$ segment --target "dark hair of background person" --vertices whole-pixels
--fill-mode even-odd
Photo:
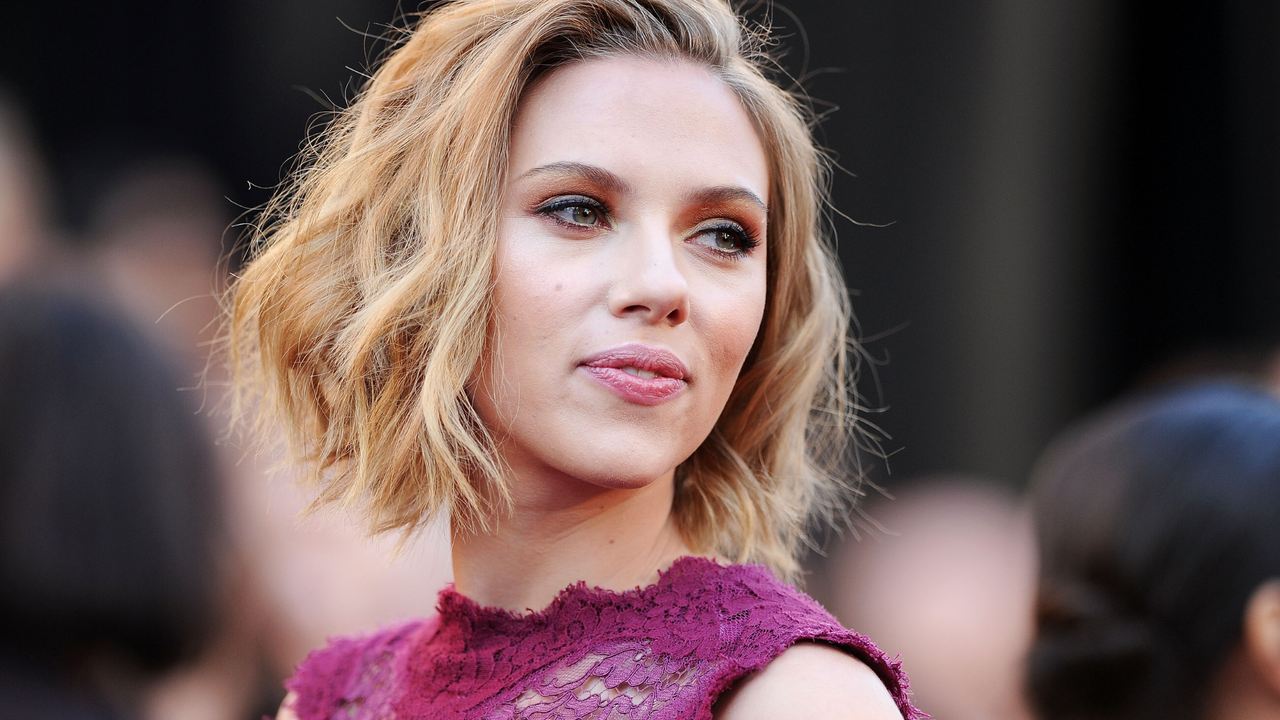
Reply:
[[[1240,641],[1244,610],[1254,589],[1280,572],[1280,400],[1259,389],[1219,382],[1177,388],[1150,395],[1083,422],[1052,446],[1033,477],[1031,493],[1040,545],[1041,562],[1036,638],[1028,658],[1030,698],[1044,720],[1096,718],[1196,718],[1212,678]]]
[[[163,670],[199,651],[215,615],[217,503],[214,462],[193,402],[178,392],[182,384],[139,332],[81,299],[12,287],[0,292],[0,652],[6,671],[45,668],[51,672],[92,676],[103,661],[136,677]]]

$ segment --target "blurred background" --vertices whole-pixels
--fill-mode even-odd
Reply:
[[[938,546],[985,565],[960,579],[991,594],[968,600],[1005,622],[992,661],[1011,677],[999,697],[963,698],[943,671],[912,672],[922,705],[940,718],[1021,717],[1016,676],[1034,592],[1035,554],[1019,496],[1035,457],[1066,423],[1133,390],[1169,379],[1203,374],[1280,375],[1280,6],[1267,0],[818,1],[750,5],[755,17],[771,16],[786,52],[783,63],[823,115],[819,138],[836,158],[833,223],[867,353],[862,385],[892,457],[872,460],[871,478],[901,502],[867,504],[863,544],[823,538],[829,553],[813,557],[810,589],[845,620],[911,659],[912,638],[882,623],[867,584],[958,604],[965,591],[952,584]],[[232,255],[242,214],[264,203],[308,133],[358,88],[386,26],[417,6],[388,0],[33,1],[12,0],[0,32],[0,281],[72,291],[143,329],[158,354],[195,388],[213,330],[218,258]],[[156,717],[252,718],[279,701],[278,681],[322,637],[429,611],[450,570],[442,540],[428,538],[392,564],[388,545],[362,543],[339,520],[291,521],[303,502],[282,478],[265,481],[263,465],[222,444],[216,448],[217,490],[228,531],[220,567],[229,591],[210,651],[167,670],[161,684],[117,705]],[[972,530],[935,531],[960,506]],[[995,636],[973,629],[950,640],[961,649]],[[893,566],[919,569],[911,578],[873,574]]]

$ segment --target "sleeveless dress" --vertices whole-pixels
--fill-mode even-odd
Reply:
[[[653,585],[625,592],[589,589],[582,582],[565,590],[543,611],[521,614],[479,606],[450,587],[440,592],[437,616],[388,628],[365,637],[337,639],[308,657],[285,686],[297,696],[293,708],[300,720],[643,720],[710,720],[713,703],[732,683],[759,669],[797,641],[818,641],[837,647],[864,661],[883,681],[906,720],[925,719],[908,701],[907,680],[900,667],[864,637],[845,629],[813,599],[775,578],[765,566],[721,565],[708,559],[689,557],[678,559]]]

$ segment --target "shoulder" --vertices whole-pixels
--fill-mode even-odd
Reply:
[[[907,679],[898,660],[890,658],[864,636],[843,627],[839,621],[808,595],[775,577],[766,567],[737,565],[708,571],[726,622],[721,629],[722,654],[731,661],[716,685],[722,689],[716,707],[730,708],[742,702],[731,700],[747,692],[749,700],[727,717],[751,718],[761,707],[770,709],[759,717],[923,718],[909,701]],[[828,714],[822,710],[827,704],[860,710],[857,714]],[[887,699],[890,716],[870,712]],[[771,697],[789,713],[773,714],[776,707],[763,702]]]
[[[762,669],[745,677],[719,699],[714,712],[715,720],[775,720],[819,718],[825,720],[902,720],[902,715],[881,678],[866,664],[843,651],[823,644],[804,642],[789,647]]]
[[[293,708],[297,701],[297,696],[291,692],[284,699],[274,720],[298,720],[298,717]]]

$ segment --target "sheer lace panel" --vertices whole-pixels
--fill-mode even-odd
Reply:
[[[647,643],[621,644],[589,653],[577,662],[562,668],[553,668],[544,673],[536,685],[524,691],[514,702],[514,717],[531,720],[547,720],[565,718],[589,718],[593,720],[640,720],[654,716],[675,700],[682,690],[704,674],[696,667],[685,667],[669,674]],[[499,714],[491,717],[495,720],[512,716]]]

